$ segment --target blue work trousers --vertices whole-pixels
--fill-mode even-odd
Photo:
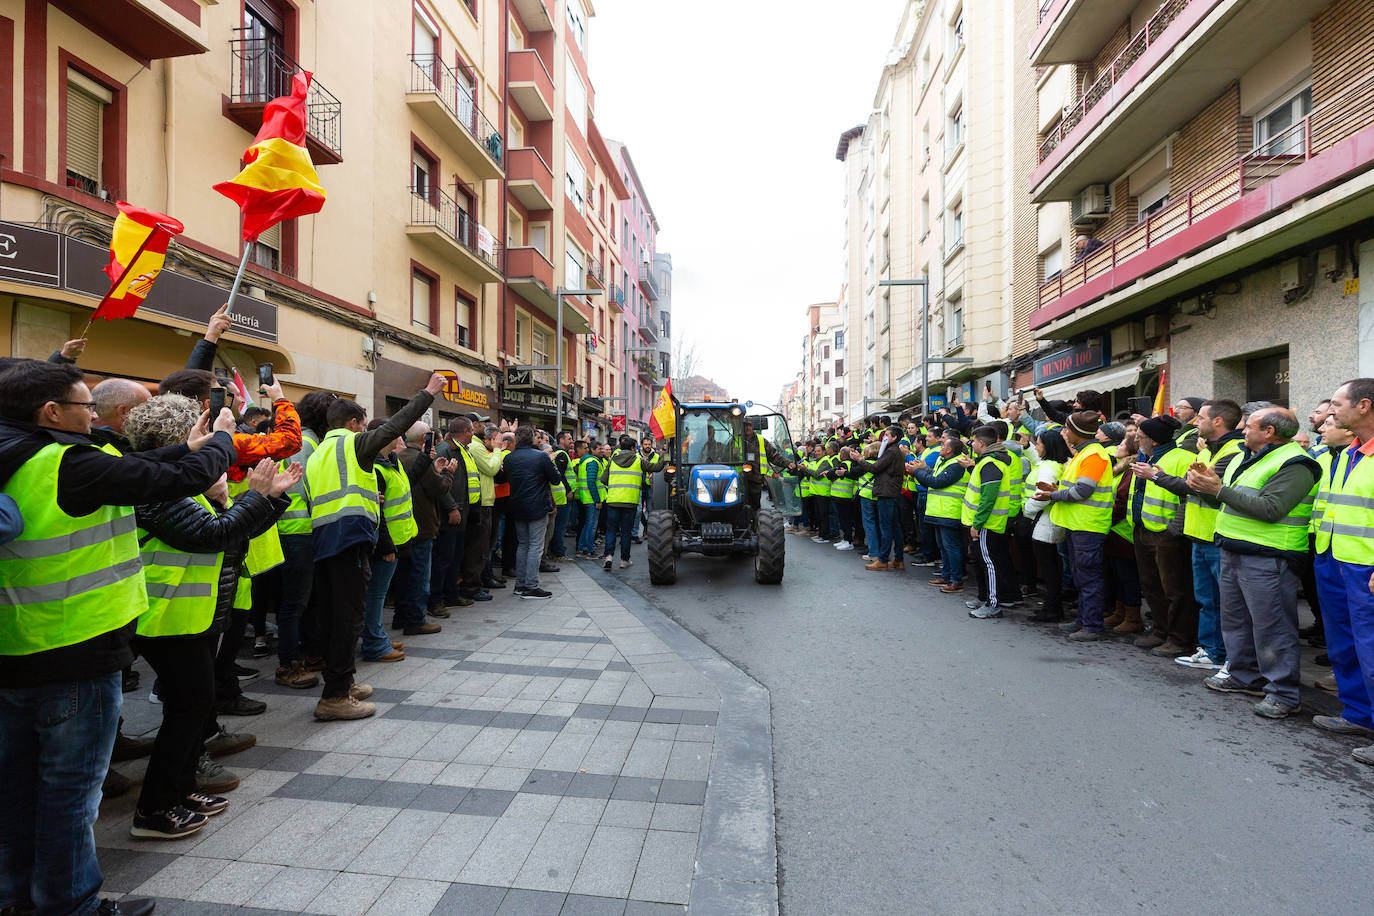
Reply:
[[[1221,631],[1220,614],[1220,548],[1213,544],[1192,543],[1192,561],[1194,596],[1199,606],[1198,628],[1197,637],[1199,647],[1205,651],[1212,662],[1220,665],[1226,662],[1226,651]]]
[[[1368,728],[1374,728],[1374,711],[1371,707],[1371,699],[1374,695],[1374,596],[1370,593],[1369,584],[1374,568],[1335,560],[1329,553],[1316,556],[1315,570],[1325,631],[1326,649],[1337,684],[1338,696],[1343,705],[1343,716],[1346,720]]]
[[[583,519],[581,531],[577,543],[577,550],[582,553],[592,555],[596,553],[595,539],[600,507],[594,504],[583,503]]]
[[[1066,539],[1071,560],[1073,580],[1078,594],[1078,622],[1088,632],[1104,632],[1103,620],[1106,596],[1103,548],[1107,535],[1103,533],[1069,530]]]

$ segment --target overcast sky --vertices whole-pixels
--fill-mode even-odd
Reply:
[[[700,371],[740,398],[771,405],[800,366],[805,305],[835,300],[842,282],[843,172],[834,155],[840,133],[866,120],[904,0],[853,0],[839,4],[814,0],[594,0],[596,16],[588,26],[597,123],[605,135],[627,143],[660,224],[659,249],[673,254],[673,334],[696,343]]]

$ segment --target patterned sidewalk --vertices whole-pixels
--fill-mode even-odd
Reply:
[[[169,842],[135,841],[127,833],[137,789],[102,806],[96,833],[107,893],[158,897],[160,914],[303,912],[326,914],[640,914],[696,911],[776,912],[766,693],[627,589],[569,563],[544,583],[556,596],[544,602],[524,601],[501,589],[492,602],[457,610],[438,635],[405,639],[407,660],[396,664],[360,663],[358,680],[375,687],[376,717],[355,722],[319,724],[311,715],[318,692],[283,689],[270,680],[272,658],[255,663],[266,673],[244,689],[268,702],[264,716],[223,719],[228,728],[256,733],[258,746],[220,761],[243,779],[227,811],[190,839]],[[125,732],[134,735],[155,731],[161,710],[146,701],[152,674],[143,665],[143,689],[125,696]],[[143,760],[117,766],[138,781]],[[731,741],[720,741],[725,715],[731,716]]]

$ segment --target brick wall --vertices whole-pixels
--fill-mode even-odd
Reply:
[[[1128,20],[1116,31],[1097,54],[1092,63],[1092,74],[1094,79],[1106,71],[1125,48],[1131,37],[1130,25]]]
[[[1312,19],[1313,73],[1312,100],[1314,109],[1339,95],[1354,83],[1374,72],[1374,4],[1366,0],[1335,0]],[[1321,151],[1374,121],[1374,89],[1367,87],[1351,93],[1350,102],[1331,105],[1328,111],[1318,112],[1312,117],[1313,151]]]
[[[1136,199],[1129,195],[1129,184],[1127,179],[1123,178],[1110,187],[1111,207],[1109,216],[1093,233],[1094,237],[1106,242],[1137,222],[1138,207]]]
[[[1172,169],[1170,178],[1171,196],[1175,197],[1214,171],[1248,151],[1252,147],[1253,135],[1250,119],[1241,116],[1239,84],[1232,84],[1201,112],[1181,128],[1173,144]]]

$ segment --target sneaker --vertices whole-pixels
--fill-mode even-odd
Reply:
[[[1061,623],[1058,628],[1062,633],[1071,634],[1081,631],[1083,629],[1081,624],[1076,620]]]
[[[195,792],[187,796],[182,806],[193,813],[212,817],[224,811],[229,806],[229,800],[224,797]]]
[[[632,560],[622,560],[619,564],[619,569],[624,569],[629,568],[632,564]]]
[[[1206,670],[1218,670],[1221,666],[1212,660],[1205,649],[1199,648],[1194,654],[1175,658],[1176,663],[1189,667]]]
[[[538,569],[539,573],[556,573],[561,571],[559,566],[549,563],[541,563]]]
[[[373,693],[373,687],[366,684],[361,684],[353,683],[349,689],[349,694],[352,698],[360,701],[369,699]]]
[[[300,660],[296,660],[288,667],[277,667],[274,679],[278,685],[299,689],[308,689],[319,685],[319,676],[306,670]]]
[[[827,539],[817,535],[811,538],[812,541],[816,543],[827,543]]]
[[[230,700],[216,701],[214,705],[214,712],[223,715],[248,716],[263,714],[267,708],[267,703],[249,698],[241,694]]]
[[[1334,692],[1338,692],[1338,686],[1333,672],[1326,675],[1318,677],[1314,679],[1314,686],[1325,691]]]
[[[405,627],[402,631],[404,635],[408,636],[419,635],[429,635],[441,632],[442,628],[439,624],[422,623],[417,625]]]
[[[1002,618],[1004,615],[1000,608],[990,605],[980,605],[978,608],[970,609],[968,613],[969,617],[977,619],[991,619]]]
[[[493,597],[489,591],[483,590],[473,595],[465,596],[474,602],[484,602],[493,600]]]
[[[1339,734],[1365,736],[1374,735],[1374,730],[1349,721],[1343,717],[1337,717],[1316,715],[1312,720],[1314,726],[1324,730]]]
[[[1272,719],[1282,719],[1301,710],[1301,704],[1287,704],[1271,696],[1266,696],[1262,701],[1254,706],[1254,712],[1261,717]]]
[[[987,603],[980,599],[974,598],[965,601],[965,606],[971,610],[979,608],[985,605]]]
[[[594,555],[578,550],[574,555],[574,559],[596,559]]]
[[[853,550],[853,545],[849,541],[841,540],[833,545],[834,549],[839,550]]]
[[[265,642],[255,642],[252,651],[253,658],[262,658],[267,657],[270,653],[270,646]]]
[[[155,738],[134,738],[124,735],[121,731],[117,733],[111,758],[112,762],[122,762],[149,756],[155,742]]]
[[[513,594],[517,597],[521,597],[526,590],[526,587],[516,585],[513,590]]]
[[[151,704],[158,705],[162,705],[162,699],[156,691],[150,691],[148,698],[148,700]]]
[[[938,562],[934,560],[925,560],[917,559],[912,562],[912,565],[916,567],[930,568],[938,566]]]
[[[224,726],[220,725],[216,735],[205,742],[205,750],[211,758],[217,758],[235,754],[252,747],[257,743],[255,735],[247,733],[230,733]]]
[[[136,811],[130,829],[130,835],[136,838],[159,839],[178,839],[197,832],[208,823],[208,818],[205,814],[194,813],[181,806],[175,806],[165,811],[145,815]]]
[[[362,702],[351,696],[320,699],[314,711],[314,716],[318,721],[351,720],[361,719],[373,716],[377,710],[375,704]]]
[[[259,670],[251,667],[235,664],[234,669],[235,675],[239,681],[244,682],[258,678],[262,674]]]
[[[198,762],[195,779],[197,791],[216,795],[236,789],[240,783],[239,777],[212,759],[208,753],[202,753]]]
[[[1264,692],[1258,688],[1242,686],[1228,674],[1225,678],[1218,675],[1210,676],[1203,681],[1203,686],[1216,691],[1226,693],[1236,693],[1264,697]]]
[[[613,559],[609,556],[604,556],[602,560],[603,569],[607,571],[612,570]]]
[[[126,896],[117,900],[110,898],[102,899],[94,912],[99,916],[149,916],[155,911],[156,901],[151,898],[138,898]],[[25,911],[18,911],[19,916]],[[6,915],[10,911],[5,910]]]
[[[539,587],[527,588],[519,594],[519,598],[526,599],[545,600],[553,597],[552,593]]]
[[[1351,753],[1354,758],[1363,763],[1374,765],[1374,746],[1353,749]]]
[[[1081,628],[1069,634],[1068,638],[1072,641],[1098,641],[1106,639],[1106,634],[1101,631],[1091,631]]]

